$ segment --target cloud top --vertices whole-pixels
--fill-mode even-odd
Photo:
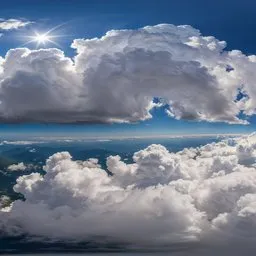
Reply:
[[[154,26],[149,26],[136,30],[114,30],[107,32],[102,38],[84,39],[75,39],[71,46],[78,52],[73,60],[66,56],[61,50],[53,49],[30,50],[25,48],[19,49],[11,49],[4,58],[0,59],[0,122],[24,122],[69,123],[102,122],[106,123],[119,122],[135,122],[151,118],[151,110],[155,107],[163,106],[170,117],[178,119],[246,124],[247,120],[240,117],[254,115],[256,105],[255,74],[256,56],[248,56],[237,50],[229,51],[224,50],[226,43],[211,36],[204,36],[196,29],[190,26],[176,26],[168,24],[162,24]],[[154,103],[155,96],[161,100],[159,104]]]

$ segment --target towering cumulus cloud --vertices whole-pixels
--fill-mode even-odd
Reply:
[[[72,46],[77,52],[76,56],[72,59],[66,56],[61,50],[53,49],[30,50],[25,48],[9,50],[5,57],[0,60],[0,122],[47,122],[66,123],[89,122],[134,122],[151,118],[150,110],[160,105],[164,106],[169,116],[178,119],[206,120],[211,122],[220,121],[231,123],[248,123],[239,116],[249,116],[255,114],[256,98],[255,74],[256,62],[256,55],[247,56],[238,50],[224,51],[226,43],[211,36],[202,36],[199,31],[189,26],[177,26],[166,24],[162,24],[155,26],[150,26],[135,30],[113,30],[108,32],[102,38],[84,39],[77,39],[73,41]],[[160,98],[160,104],[154,104],[154,97]]]
[[[0,220],[1,234],[13,236],[23,234],[67,241],[86,241],[98,237],[102,240],[129,243],[140,245],[152,245],[182,243],[193,243],[198,244],[234,242],[254,244],[256,240],[256,134],[236,139],[230,139],[196,148],[185,149],[177,153],[171,153],[164,146],[154,144],[134,154],[133,158],[134,162],[130,164],[123,162],[119,156],[110,156],[107,160],[107,171],[101,168],[96,158],[85,161],[74,161],[68,152],[56,153],[47,160],[45,167],[45,174],[34,173],[19,177],[13,190],[24,195],[25,201],[16,200],[9,206],[2,207],[0,214]]]

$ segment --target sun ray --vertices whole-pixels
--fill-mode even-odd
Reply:
[[[55,45],[59,47],[60,49],[61,47],[61,45],[56,42],[52,40],[48,40],[48,42],[50,42]]]
[[[34,42],[35,42],[34,38],[33,40],[31,40],[19,46],[19,47],[23,47],[28,45]]]
[[[60,24],[54,27],[46,32],[45,35],[47,35],[51,33],[57,29],[63,26],[69,22],[65,22],[65,23]]]

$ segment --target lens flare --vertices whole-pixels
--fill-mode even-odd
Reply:
[[[36,48],[38,48],[42,46],[47,46],[47,47],[52,44],[56,45],[54,46],[62,47],[54,40],[60,37],[64,37],[66,35],[57,35],[53,32],[64,25],[66,23],[64,23],[54,27],[46,32],[42,33],[34,32],[34,35],[29,36],[25,36],[25,38],[31,39],[29,41],[22,45],[23,46],[33,43],[36,43]]]
[[[45,43],[50,41],[50,36],[49,36],[46,34],[37,34],[34,36],[34,40],[40,44],[45,44]]]

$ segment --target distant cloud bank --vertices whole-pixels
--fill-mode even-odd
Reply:
[[[256,240],[256,134],[238,138],[228,139],[196,148],[188,148],[176,153],[171,153],[164,146],[154,144],[134,154],[133,158],[134,162],[130,164],[123,162],[119,156],[111,156],[107,158],[107,170],[114,175],[109,176],[106,171],[98,164],[98,160],[93,158],[83,161],[72,160],[71,155],[67,152],[60,152],[53,155],[47,160],[44,169],[46,174],[32,173],[18,178],[14,190],[24,195],[25,201],[16,200],[9,206],[3,206],[0,212],[0,234],[15,236],[22,234],[50,239],[58,239],[66,241],[86,241],[100,236],[101,241],[119,242],[136,245],[154,245],[192,243],[210,245],[228,245],[227,249],[234,250],[236,244],[245,248],[253,248]]]
[[[30,50],[26,48],[10,49],[4,58],[0,58],[0,122],[91,123],[134,122],[151,118],[151,110],[156,107],[163,106],[166,112],[171,118],[215,122],[221,122],[247,124],[246,116],[254,115],[256,110],[256,72],[256,55],[248,56],[237,50],[225,51],[226,43],[211,36],[202,36],[200,31],[190,26],[176,26],[168,24],[161,24],[154,26],[149,26],[136,30],[112,30],[108,32],[102,38],[84,39],[75,39],[72,44],[77,53],[74,59],[67,57],[64,52],[58,49],[50,49]],[[0,27],[8,29],[25,26],[27,22],[9,20],[0,22]]]

